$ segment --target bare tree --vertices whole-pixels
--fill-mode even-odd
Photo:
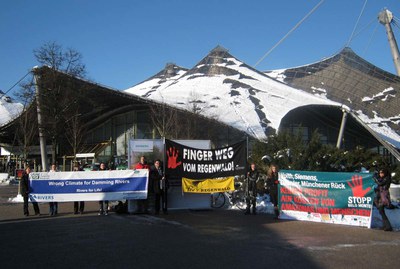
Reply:
[[[72,76],[77,77],[84,77],[86,73],[85,66],[82,62],[82,55],[78,52],[73,49],[69,48],[65,50],[60,45],[55,42],[47,42],[42,46],[38,49],[34,50],[34,55],[37,61],[42,65],[47,66],[55,71],[61,71]]]
[[[164,103],[158,105],[150,105],[150,116],[154,127],[160,135],[162,137],[178,138],[178,115],[177,111],[169,107]]]
[[[56,150],[61,136],[65,135],[65,122],[76,114],[76,107],[73,100],[80,98],[76,95],[79,90],[74,89],[75,86],[73,81],[74,77],[84,77],[85,73],[85,66],[81,63],[82,57],[80,53],[72,49],[64,50],[61,46],[54,42],[48,42],[38,49],[33,51],[38,62],[49,70],[44,74],[40,74],[40,96],[36,97],[41,99],[41,110],[45,116],[43,127],[46,131],[47,137],[51,138],[52,146],[52,162],[56,161]]]
[[[37,138],[37,118],[31,105],[33,100],[35,91],[34,86],[32,80],[28,81],[20,83],[20,90],[15,94],[17,98],[21,101],[23,105],[23,109],[21,115],[17,120],[18,122],[14,135],[14,145],[19,145],[22,152],[22,158],[26,160],[28,157],[32,146]]]
[[[202,111],[204,107],[204,104],[203,107],[199,104],[205,103],[204,102],[203,100],[202,102],[199,96],[195,91],[191,91],[188,101],[187,109],[194,114],[200,114]]]
[[[192,92],[188,100],[186,111],[173,108],[164,102],[160,104],[150,106],[150,114],[153,126],[161,136],[170,138],[191,139],[196,139],[214,136],[214,132],[217,132],[213,126],[218,116],[214,116],[212,120],[206,119],[201,115],[204,109],[205,108],[209,108],[198,96],[195,92]]]
[[[185,123],[185,127],[184,131],[185,133],[185,137],[189,139],[196,139],[200,138],[203,134],[205,130],[211,131],[213,128],[209,128],[214,120],[218,118],[216,115],[212,116],[207,116],[213,120],[206,120],[202,118],[202,114],[207,110],[211,108],[211,106],[205,102],[201,100],[201,99],[198,93],[193,90],[190,94],[188,101],[187,109],[190,113],[184,118]]]
[[[77,153],[81,151],[84,143],[85,133],[86,135],[86,130],[82,121],[81,120],[81,115],[79,112],[78,107],[77,107],[74,114],[72,115],[70,119],[66,121],[66,137],[68,142],[71,146],[72,148],[73,156],[76,156]]]

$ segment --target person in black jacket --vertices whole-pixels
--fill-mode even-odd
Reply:
[[[257,187],[257,183],[259,179],[260,175],[256,167],[255,163],[251,163],[250,170],[247,174],[247,188],[248,186],[246,197],[246,203],[247,205],[245,213],[246,215],[250,214],[250,210],[252,206],[252,210],[251,213],[255,215],[256,213],[256,205]]]
[[[27,166],[21,178],[20,187],[20,192],[23,197],[23,211],[25,216],[29,216],[28,202],[29,200],[29,175],[31,171],[30,167],[28,166]],[[40,210],[37,202],[32,202],[35,213],[35,215],[40,215]]]
[[[271,164],[271,165],[267,173],[267,177],[266,186],[270,196],[271,202],[273,203],[274,207],[275,218],[276,220],[279,216],[278,203],[278,184],[279,186],[278,173],[279,171],[277,165]]]
[[[109,201],[107,200],[101,201],[99,201],[99,206],[100,206],[98,215],[108,215],[108,211]],[[101,162],[100,164],[99,171],[105,171],[107,170],[106,166],[104,162]]]
[[[161,208],[164,214],[167,214],[167,194],[168,184],[167,180],[164,175],[163,171],[160,165],[160,160],[155,160],[154,165],[150,170],[150,176],[149,191],[153,190],[155,206],[154,204],[155,214],[159,214],[160,208],[160,201],[161,203]]]
[[[384,231],[392,231],[392,227],[388,218],[385,213],[385,206],[390,206],[390,199],[389,190],[391,183],[391,179],[390,174],[389,174],[387,169],[380,169],[378,174],[375,174],[373,178],[377,186],[375,189],[375,195],[374,202],[382,218]]]
[[[78,214],[78,212],[81,214],[83,214],[84,210],[85,202],[83,201],[74,201],[74,214]],[[73,171],[82,171],[82,170],[77,162],[76,164],[75,162],[73,169]]]

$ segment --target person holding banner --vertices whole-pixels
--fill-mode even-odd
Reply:
[[[278,173],[279,171],[277,165],[271,164],[271,165],[268,170],[267,175],[267,179],[266,186],[270,196],[270,199],[274,206],[275,219],[278,219],[279,215],[278,204],[278,184],[279,186]]]
[[[155,208],[155,214],[158,215],[160,210],[160,201],[161,203],[161,207],[164,214],[167,214],[167,195],[168,183],[164,175],[162,168],[160,164],[160,160],[155,160],[154,165],[150,171],[150,174],[149,191],[152,187],[152,191],[154,194]]]
[[[29,175],[31,171],[30,167],[28,165],[25,169],[21,178],[20,187],[20,192],[23,197],[23,211],[25,216],[29,216],[28,204],[29,194]],[[32,201],[32,203],[35,213],[35,215],[40,215],[40,210],[37,202]]]
[[[83,214],[84,210],[85,202],[83,201],[74,201],[74,214],[78,214],[78,210],[80,214]],[[80,168],[79,163],[75,163],[74,168],[73,166],[73,171],[83,171]]]
[[[257,183],[259,180],[260,175],[256,167],[255,163],[251,163],[250,170],[247,174],[247,188],[246,203],[247,205],[245,213],[246,215],[250,214],[250,210],[252,205],[252,209],[251,213],[256,216],[256,205],[257,187]]]
[[[49,202],[49,212],[50,216],[54,216],[58,214],[58,202]],[[56,164],[53,163],[51,166],[51,170],[50,168],[49,172],[57,172],[57,168]]]
[[[140,213],[144,213],[147,214],[149,205],[148,204],[148,199],[149,198],[145,199],[138,200],[138,210]],[[140,157],[140,162],[135,165],[134,168],[135,169],[148,169],[150,173],[150,167],[147,163],[144,155]],[[150,188],[147,189],[150,190]]]
[[[100,206],[98,215],[108,215],[108,211],[109,201],[107,200],[103,200],[105,201],[99,201],[99,204]],[[107,171],[106,166],[104,162],[103,161],[100,165],[99,171]]]
[[[375,195],[374,202],[382,218],[383,224],[383,230],[386,231],[391,231],[393,230],[390,222],[388,218],[385,213],[385,206],[390,206],[390,201],[389,190],[391,183],[391,179],[390,174],[389,174],[387,169],[380,169],[378,174],[373,175],[374,180],[377,185],[375,189]]]

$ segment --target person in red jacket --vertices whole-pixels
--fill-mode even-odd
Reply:
[[[143,213],[147,214],[149,211],[149,187],[148,189],[148,194],[147,199],[144,199],[138,200],[138,213]],[[150,173],[150,167],[147,163],[144,155],[140,157],[140,162],[135,165],[134,168],[135,169],[148,169]]]
[[[145,156],[141,156],[140,158],[140,162],[135,165],[134,169],[146,169],[150,170],[150,166],[148,165],[146,161]]]

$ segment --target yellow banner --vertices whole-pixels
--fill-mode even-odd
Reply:
[[[233,191],[234,189],[234,177],[228,177],[220,179],[215,179],[195,180],[186,178],[182,178],[182,187],[184,192],[195,193],[209,193],[220,192]]]

